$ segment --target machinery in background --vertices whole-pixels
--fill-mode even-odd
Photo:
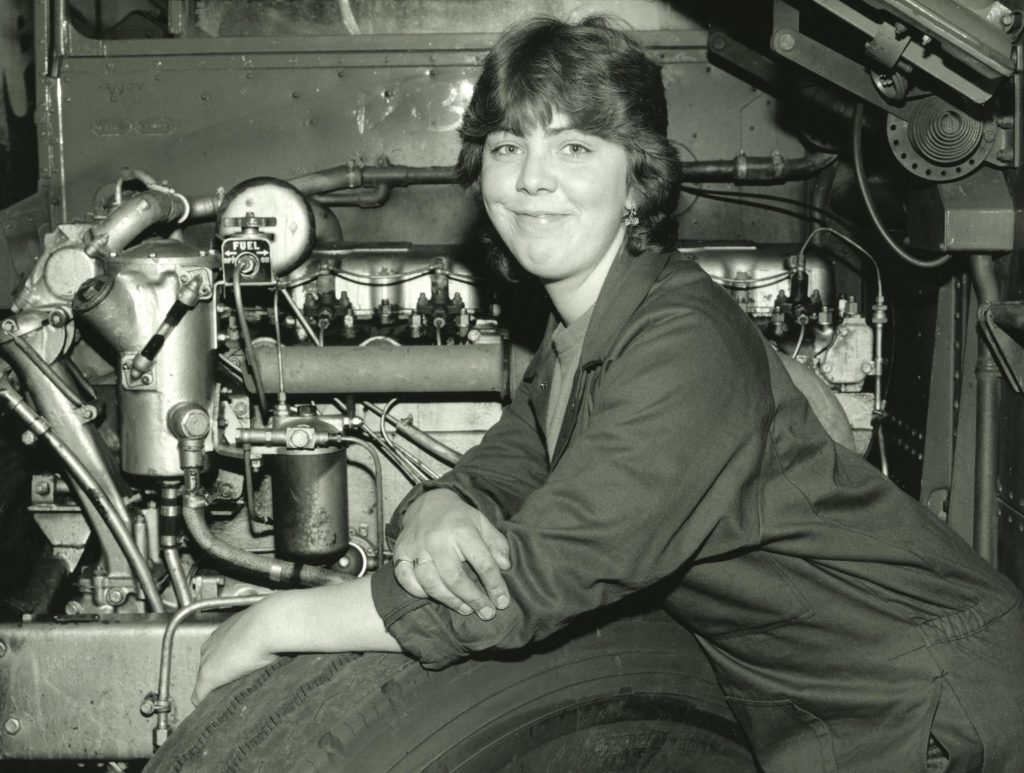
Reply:
[[[92,144],[117,138],[131,165],[110,183],[61,140],[48,146],[47,193],[0,213],[1,251],[22,275],[0,326],[0,399],[16,432],[5,443],[30,446],[33,465],[22,489],[13,475],[2,530],[24,509],[46,544],[8,603],[21,614],[0,621],[0,759],[130,760],[149,755],[185,715],[199,644],[219,618],[205,614],[244,606],[279,588],[340,582],[378,570],[391,559],[383,523],[409,483],[436,477],[494,421],[525,366],[522,320],[539,314],[525,287],[515,300],[488,273],[469,201],[455,188],[450,161],[459,110],[467,98],[481,45],[474,36],[397,49],[391,36],[349,47],[289,39],[293,52],[255,52],[246,38],[206,38],[213,24],[252,23],[225,6],[168,0],[165,40],[105,42],[74,32],[67,2],[39,2],[39,37],[50,50],[39,74],[47,102],[42,138],[76,132]],[[1017,443],[998,430],[1021,419],[1018,396],[1001,395],[1000,372],[1017,393],[1023,383],[1015,176],[1021,161],[1020,11],[998,2],[775,0],[760,50],[723,29],[668,25],[644,38],[666,67],[673,126],[687,123],[686,207],[680,214],[682,246],[740,305],[785,359],[845,410],[858,449],[926,502],[989,559],[1024,585],[1024,499],[1014,496]],[[154,112],[187,98],[204,109],[220,95],[239,132],[289,116],[308,140],[241,150],[221,119],[203,118],[211,150],[174,185],[142,170],[168,149],[175,167],[194,157],[187,120]],[[302,154],[336,156],[335,135],[319,137],[320,110],[337,110],[337,95],[310,106],[304,100],[329,85],[349,98],[332,120],[373,151],[405,146],[423,165],[354,162],[309,173]],[[733,143],[713,105],[695,119],[684,85],[706,82],[709,93],[735,102],[743,131],[720,160],[698,160],[687,143]],[[103,729],[79,721],[68,693],[94,696]],[[788,135],[775,111],[774,96],[805,119],[804,137]],[[288,82],[260,102],[248,89],[272,71]],[[80,96],[100,88],[124,109],[125,121]],[[362,29],[346,1],[345,36]],[[38,245],[33,232],[41,211],[50,223]],[[203,71],[207,83],[190,82],[184,61]],[[118,653],[122,678],[111,680],[110,652]]]

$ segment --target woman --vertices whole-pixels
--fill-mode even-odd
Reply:
[[[495,232],[495,246],[545,285],[556,319],[503,418],[450,473],[413,491],[396,512],[395,562],[367,581],[274,595],[224,624],[205,646],[196,697],[289,651],[407,650],[429,668],[441,668],[477,650],[520,648],[561,628],[576,616],[648,587],[662,594],[664,605],[701,643],[765,771],[925,770],[926,755],[937,770],[1023,771],[1024,630],[1018,592],[925,509],[894,487],[859,457],[832,443],[770,349],[742,312],[699,268],[668,250],[680,165],[666,137],[667,117],[660,72],[634,40],[599,17],[572,24],[537,18],[506,32],[488,56],[463,124],[459,167],[463,180],[478,187]]]

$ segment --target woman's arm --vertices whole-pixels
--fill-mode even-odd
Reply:
[[[397,652],[402,649],[386,629],[371,600],[369,577],[334,585],[276,593],[235,615],[218,627],[201,648],[201,662],[192,699],[196,705],[214,689],[239,677],[270,664],[281,654],[316,652],[376,651]]]

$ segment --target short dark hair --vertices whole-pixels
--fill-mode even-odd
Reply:
[[[681,179],[681,163],[675,146],[667,139],[667,108],[660,68],[625,29],[625,23],[603,15],[591,15],[574,24],[548,16],[534,16],[507,29],[484,59],[482,72],[460,126],[462,145],[456,168],[461,183],[467,187],[479,180],[485,137],[496,131],[509,131],[523,136],[533,126],[548,127],[555,110],[569,117],[571,127],[620,145],[627,150],[628,185],[634,196],[640,224],[627,231],[626,250],[634,256],[653,247],[672,249],[676,240],[675,221],[669,217],[676,207]],[[498,268],[508,277],[508,255]]]

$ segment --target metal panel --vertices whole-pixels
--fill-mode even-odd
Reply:
[[[31,759],[38,758],[127,760],[151,756],[155,719],[144,717],[139,709],[146,695],[157,690],[161,641],[166,620],[151,615],[110,616],[101,621],[90,619],[0,624],[0,685],[0,759]],[[193,710],[190,697],[199,660],[199,647],[222,617],[206,616],[202,621],[183,624],[175,637],[172,664],[172,728]]]
[[[289,178],[347,162],[373,164],[383,155],[398,165],[452,164],[458,148],[456,128],[477,76],[479,61],[494,35],[379,35],[355,37],[196,39],[149,41],[93,41],[68,32],[65,53],[58,57],[57,77],[43,77],[41,85],[44,125],[40,154],[43,179],[51,178],[51,216],[56,222],[91,210],[96,193],[126,166],[142,168],[185,193],[203,195],[259,174]],[[805,153],[798,138],[777,126],[775,99],[705,62],[706,31],[675,30],[638,33],[662,68],[669,98],[670,135],[683,145],[684,160],[730,158],[740,155],[798,157]],[[472,195],[453,185],[397,190],[388,205],[377,210],[337,209],[347,241],[463,242],[475,227],[479,209]],[[800,238],[799,223],[765,217],[762,211],[687,199],[687,235],[693,238],[744,238],[759,241],[793,241]],[[802,184],[793,182],[780,190],[799,196]],[[208,236],[197,230],[192,240],[200,243]]]

